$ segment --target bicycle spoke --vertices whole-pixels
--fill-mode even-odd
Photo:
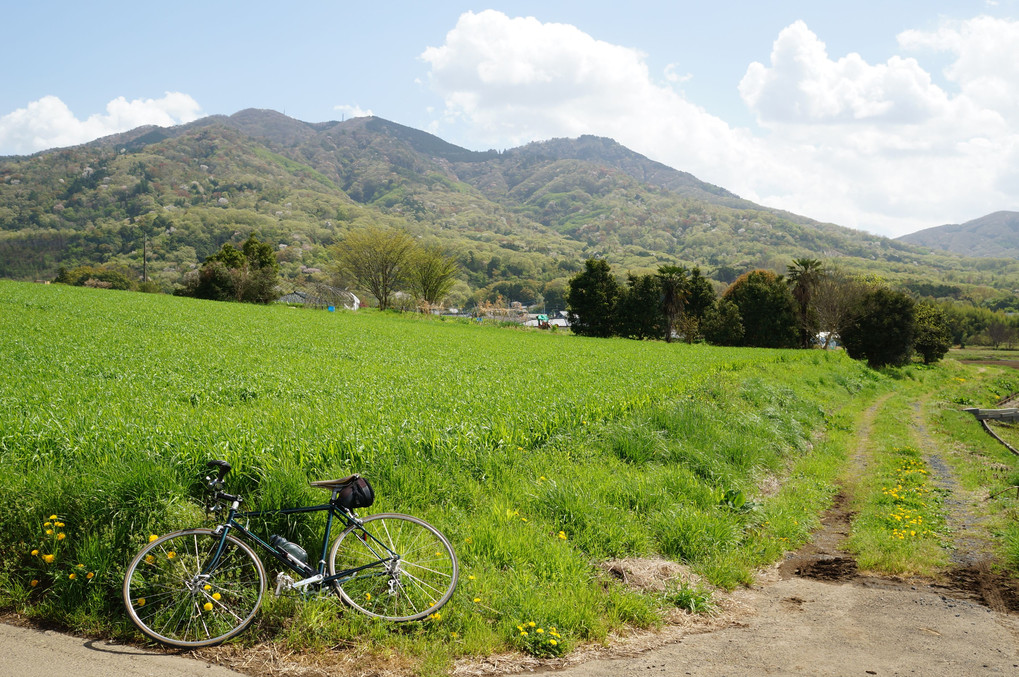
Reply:
[[[181,647],[205,646],[221,642],[243,630],[251,621],[260,604],[265,587],[265,572],[252,550],[230,535],[219,547],[223,537],[208,530],[192,530],[166,536],[148,545],[134,559],[125,578],[124,595],[130,617],[145,634],[163,643]]]
[[[364,613],[392,620],[413,620],[422,618],[435,611],[448,601],[455,587],[458,575],[458,567],[454,553],[444,537],[422,520],[405,515],[383,514],[366,518],[361,525],[348,528],[334,544],[330,554],[330,571],[335,574],[370,566],[371,575],[355,574],[348,579],[338,581],[334,584],[344,601]],[[380,556],[380,546],[392,552],[394,556]]]

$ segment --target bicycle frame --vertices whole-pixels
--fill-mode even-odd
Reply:
[[[344,583],[363,571],[393,561],[399,560],[401,556],[369,532],[362,532],[359,536],[378,558],[376,562],[326,575],[326,556],[331,540],[334,518],[341,520],[344,529],[361,524],[356,516],[330,503],[320,505],[257,511],[238,511],[239,502],[232,502],[226,520],[213,531],[221,537],[217,551],[204,568],[210,572],[217,567],[228,533],[233,529],[271,554],[275,560],[303,578],[293,586],[302,587],[313,584],[322,585],[334,582]],[[310,563],[303,568],[286,554],[250,530],[238,520],[278,515],[286,515],[317,512],[327,511],[327,520],[317,569],[311,567]],[[367,542],[368,537],[379,547],[380,553]],[[384,571],[373,575],[382,576],[388,573]]]

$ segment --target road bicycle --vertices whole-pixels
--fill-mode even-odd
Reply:
[[[266,569],[252,545],[262,549],[297,578],[281,570],[276,577],[276,595],[291,589],[307,594],[335,594],[347,605],[364,614],[392,621],[421,620],[438,611],[451,597],[458,583],[459,564],[451,544],[438,530],[420,518],[394,513],[381,513],[361,518],[353,511],[371,504],[375,497],[370,484],[359,475],[309,483],[333,493],[327,504],[251,512],[240,511],[242,497],[224,492],[224,478],[231,468],[228,462],[215,459],[206,465],[214,471],[204,479],[210,494],[207,509],[227,515],[216,528],[192,528],[153,538],[130,562],[124,579],[123,596],[129,617],[146,636],[169,646],[188,648],[216,645],[235,636],[251,624],[266,592]],[[304,549],[275,534],[266,539],[248,529],[249,518],[327,512],[321,554],[316,565],[309,564]],[[335,520],[343,530],[334,541],[330,540]]]

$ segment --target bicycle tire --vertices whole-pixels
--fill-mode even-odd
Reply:
[[[334,582],[334,587],[346,604],[367,615],[397,622],[419,620],[433,614],[450,599],[457,585],[459,572],[458,560],[449,542],[435,527],[416,517],[394,513],[380,513],[363,519],[361,525],[351,525],[337,539],[329,552],[329,571],[332,576],[339,571],[365,567],[347,579]],[[392,558],[377,542],[382,543],[400,557]]]
[[[123,597],[129,617],[145,635],[163,644],[181,648],[192,648],[216,645],[240,633],[251,623],[260,605],[266,589],[265,567],[251,547],[231,535],[227,535],[218,563],[211,571],[202,571],[218,548],[222,537],[209,529],[189,529],[165,535],[147,544],[129,564],[124,580]]]

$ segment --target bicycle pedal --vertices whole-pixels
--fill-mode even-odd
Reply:
[[[276,583],[275,596],[279,596],[284,591],[289,591],[294,589],[294,579],[285,573],[280,572],[277,576]]]

